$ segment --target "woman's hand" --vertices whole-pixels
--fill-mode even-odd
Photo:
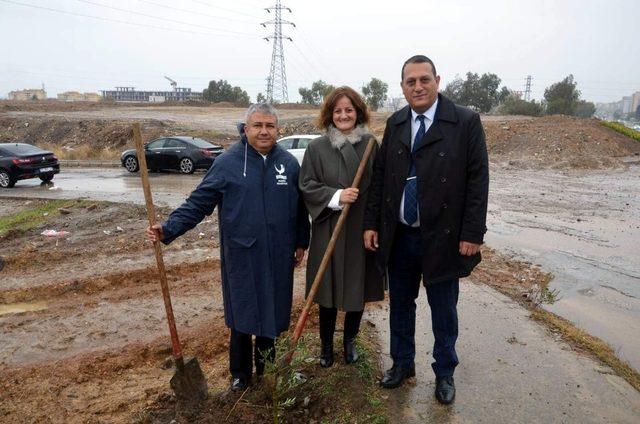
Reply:
[[[353,203],[357,200],[359,192],[359,188],[346,188],[341,192],[340,197],[340,204],[344,204]]]

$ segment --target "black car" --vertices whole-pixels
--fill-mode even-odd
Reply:
[[[145,144],[145,153],[148,169],[153,170],[176,169],[183,173],[188,174],[192,173],[197,169],[208,169],[212,164],[215,158],[223,152],[223,148],[219,145],[215,145],[199,138],[183,136],[162,137]],[[130,172],[136,172],[140,169],[135,149],[131,149],[123,152],[121,156],[121,164]]]
[[[58,159],[52,152],[44,150],[32,145],[24,143],[0,143],[0,188],[10,188],[14,186],[18,180],[33,178],[37,177],[44,182],[48,182],[52,180],[55,174],[60,172]]]

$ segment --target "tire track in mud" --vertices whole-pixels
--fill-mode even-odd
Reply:
[[[132,271],[119,272],[97,277],[80,280],[69,280],[32,289],[23,289],[2,294],[3,301],[32,302],[25,304],[25,313],[0,315],[0,327],[2,343],[0,343],[0,364],[14,366],[22,364],[36,363],[49,359],[60,359],[80,352],[102,350],[130,344],[136,341],[150,339],[165,329],[166,325],[157,269],[153,266]],[[169,267],[167,274],[171,289],[176,317],[183,328],[189,328],[211,318],[220,319],[223,313],[220,290],[213,288],[219,280],[219,260],[206,260],[195,263],[187,263]],[[28,305],[36,304],[38,309],[30,311]],[[6,308],[11,303],[0,306]]]
[[[7,304],[21,302],[31,302],[41,300],[49,300],[71,296],[79,294],[94,295],[110,290],[123,290],[134,287],[139,288],[143,285],[154,284],[156,289],[159,278],[157,268],[155,266],[80,279],[71,278],[63,281],[35,287],[7,290],[0,292],[0,303]],[[176,283],[182,280],[190,281],[189,277],[195,276],[204,271],[211,271],[213,276],[220,265],[219,259],[210,259],[199,262],[191,263],[184,263],[167,267],[167,277],[170,283]],[[120,293],[106,293],[116,300]],[[177,287],[186,287],[181,282]]]

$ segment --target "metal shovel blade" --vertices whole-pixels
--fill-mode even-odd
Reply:
[[[170,385],[179,401],[188,402],[200,402],[208,398],[208,394],[207,383],[198,361],[196,357],[186,361],[183,366],[177,366],[174,374],[170,381]]]

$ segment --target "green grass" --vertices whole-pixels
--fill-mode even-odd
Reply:
[[[602,120],[601,124],[618,132],[632,138],[637,141],[640,141],[640,131],[635,130],[624,125],[620,123],[612,121],[606,121]]]
[[[67,208],[78,204],[82,202],[77,200],[50,200],[28,209],[6,216],[0,217],[0,236],[3,236],[10,232],[22,233],[38,227],[43,224],[48,220],[60,214],[59,208]]]

